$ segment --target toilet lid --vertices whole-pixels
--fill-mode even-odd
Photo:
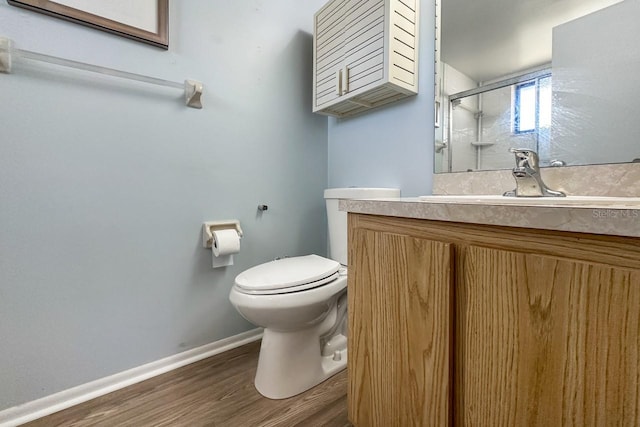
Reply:
[[[308,255],[281,259],[265,263],[251,268],[241,273],[236,277],[235,282],[238,288],[249,293],[267,293],[290,292],[292,287],[300,290],[321,285],[333,280],[341,266],[339,262],[316,255]]]

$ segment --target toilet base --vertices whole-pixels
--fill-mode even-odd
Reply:
[[[345,345],[343,349],[338,348],[330,355],[322,356],[320,345],[320,325],[308,329],[290,332],[279,332],[266,329],[264,331],[255,380],[255,387],[263,396],[273,399],[284,399],[301,393],[313,387],[346,368],[347,360],[347,350]]]

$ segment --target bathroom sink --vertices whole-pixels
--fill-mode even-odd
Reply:
[[[458,204],[504,205],[527,206],[575,207],[619,209],[640,209],[640,198],[634,197],[610,197],[588,196],[546,197],[508,197],[497,195],[432,195],[430,196],[420,196],[418,200],[431,203]]]

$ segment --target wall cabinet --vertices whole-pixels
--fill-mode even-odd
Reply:
[[[465,224],[353,214],[349,214],[349,417],[354,426],[561,426],[640,425],[640,239]]]
[[[381,105],[386,104],[417,93],[418,43],[418,0],[330,0],[314,17],[313,96],[313,112],[340,117],[352,116]]]

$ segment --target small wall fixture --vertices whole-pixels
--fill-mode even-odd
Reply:
[[[203,90],[203,84],[200,82],[192,80],[185,80],[184,84],[185,96],[185,102],[187,106],[200,109],[202,108],[201,97]]]
[[[211,248],[212,256],[212,267],[217,268],[230,266],[234,264],[234,255],[240,253],[240,240],[243,234],[238,220],[226,220],[228,221],[205,222],[203,225],[203,246],[206,248]]]
[[[240,226],[239,220],[226,220],[222,221],[208,222],[203,223],[203,231],[202,235],[203,239],[203,248],[212,248],[213,240],[213,231],[220,230],[231,229],[235,229],[239,237],[243,237],[243,232]]]

